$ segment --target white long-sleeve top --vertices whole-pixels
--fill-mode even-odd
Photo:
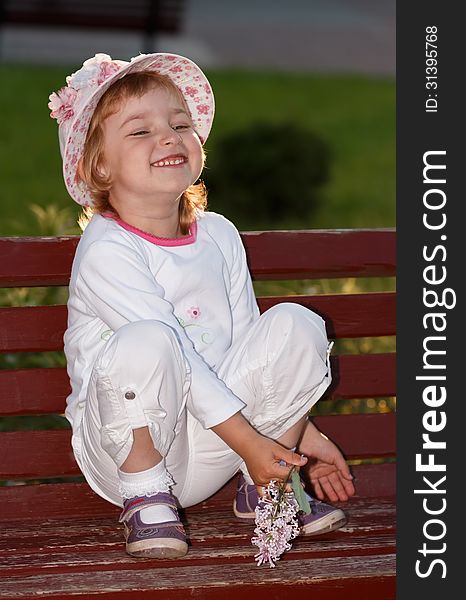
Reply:
[[[228,219],[214,212],[198,212],[187,236],[176,239],[165,239],[147,234],[113,218],[95,214],[82,235],[74,258],[69,289],[68,312],[68,326],[64,336],[65,352],[72,391],[68,397],[65,414],[76,434],[86,401],[87,389],[95,359],[110,335],[128,322],[151,319],[163,321],[176,332],[191,372],[191,383],[187,401],[188,409],[206,429],[219,424],[243,408],[244,404],[215,373],[217,365],[226,351],[249,327],[260,316],[246,260],[246,255],[238,230]]]

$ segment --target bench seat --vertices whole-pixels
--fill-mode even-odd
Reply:
[[[136,589],[139,597],[174,599],[187,597],[187,588],[192,598],[241,598],[243,593],[253,592],[256,599],[285,598],[286,588],[297,598],[335,598],[362,597],[393,598],[395,555],[395,510],[393,497],[357,497],[340,506],[347,512],[349,519],[345,527],[333,533],[314,537],[299,537],[294,541],[292,550],[285,554],[274,569],[264,566],[258,568],[253,560],[255,548],[250,541],[253,531],[252,522],[237,519],[233,514],[232,505],[236,482],[236,477],[208,501],[182,511],[190,541],[190,549],[187,557],[171,561],[132,558],[125,553],[121,526],[117,522],[119,509],[97,498],[83,484],[51,485],[47,488],[73,488],[82,502],[84,495],[89,496],[83,515],[47,517],[44,503],[40,517],[29,508],[29,518],[2,523],[0,535],[0,576],[9,578],[2,582],[0,598],[69,598],[71,594],[87,597],[94,595],[105,598],[125,598]],[[359,486],[364,486],[364,471],[356,473]],[[350,583],[355,596],[349,596],[346,585]],[[49,497],[60,491],[50,489]]]
[[[257,567],[254,561],[256,546],[252,546],[253,522],[238,520],[231,511],[236,487],[236,476],[211,498],[182,512],[191,545],[188,555],[175,561],[132,558],[125,553],[122,526],[117,522],[120,509],[98,497],[82,480],[71,450],[69,428],[41,429],[38,421],[62,414],[70,385],[62,363],[26,363],[5,360],[0,371],[0,426],[0,474],[0,599],[96,597],[120,599],[139,598],[236,600],[244,595],[259,600],[314,598],[320,600],[395,599],[395,495],[396,413],[353,414],[352,399],[381,398],[395,396],[395,353],[382,351],[332,355],[333,383],[319,404],[336,399],[349,408],[342,413],[312,417],[316,425],[337,443],[352,464],[357,495],[341,506],[349,518],[347,525],[335,532],[315,537],[299,537],[273,569],[265,565]],[[258,231],[242,234],[254,280],[293,280],[330,278],[395,277],[395,234],[394,230]],[[323,315],[330,339],[395,336],[395,292],[383,291],[343,294],[265,296],[257,298],[261,312],[280,302],[297,302]],[[78,237],[56,238],[0,238],[0,288],[67,286]],[[66,305],[18,306],[10,304],[0,308],[0,352],[10,356],[62,351],[66,316]],[[36,430],[29,430],[28,421],[33,416]]]

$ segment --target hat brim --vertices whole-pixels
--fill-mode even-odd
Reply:
[[[142,54],[134,58],[119,70],[108,78],[90,94],[85,103],[73,117],[62,148],[63,166],[63,174],[66,187],[72,198],[79,204],[85,206],[92,206],[93,202],[89,189],[81,180],[76,181],[76,173],[79,160],[81,158],[91,118],[100,99],[103,95],[114,82],[131,73],[146,71],[153,71],[169,77],[180,90],[190,111],[194,127],[203,145],[211,130],[215,109],[214,96],[208,79],[197,65],[187,58],[172,53],[154,53],[152,54]]]

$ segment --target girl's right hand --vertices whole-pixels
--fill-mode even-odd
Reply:
[[[301,467],[307,463],[307,458],[285,448],[276,442],[257,433],[258,437],[252,447],[243,450],[242,455],[247,467],[249,473],[256,486],[267,486],[272,479],[282,483],[288,479],[293,465]]]
[[[300,467],[306,464],[307,458],[299,455],[257,432],[243,416],[239,411],[228,419],[212,428],[214,432],[226,442],[246,463],[250,476],[257,486],[267,486],[272,479],[280,482],[287,481],[292,466],[295,465]]]

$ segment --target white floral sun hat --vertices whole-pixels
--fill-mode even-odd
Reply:
[[[77,164],[82,154],[87,133],[93,113],[99,100],[112,83],[130,73],[150,70],[168,76],[181,91],[190,111],[196,132],[204,145],[211,129],[215,107],[213,93],[209,81],[197,65],[187,58],[174,54],[164,53],[142,54],[127,61],[115,60],[106,54],[99,53],[84,62],[82,68],[66,78],[67,85],[49,96],[49,107],[51,111],[51,117],[58,120],[60,150],[63,161],[63,175],[68,192],[75,201],[84,206],[93,206],[93,200],[89,190],[83,182],[76,180]]]

